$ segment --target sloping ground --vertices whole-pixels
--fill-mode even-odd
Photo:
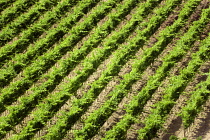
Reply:
[[[141,139],[145,140],[179,138],[195,139],[200,138],[208,140],[210,136],[209,109],[210,79],[209,75],[210,61],[210,2],[206,0],[98,0],[31,0],[1,1],[0,34],[0,139],[50,139],[54,140],[61,139],[95,139]]]

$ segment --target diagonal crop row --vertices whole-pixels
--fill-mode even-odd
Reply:
[[[114,29],[118,20],[118,24],[120,21],[119,19],[123,18],[132,8],[135,4],[135,0],[132,1],[128,0],[121,6],[117,7],[117,15],[116,13],[112,13],[107,16],[110,16],[110,19],[103,25],[98,27],[98,31],[96,28],[96,33],[84,44],[82,48],[74,52],[71,57],[61,62],[61,67],[58,69],[53,70],[53,72],[49,74],[49,76],[48,81],[44,83],[41,87],[33,89],[33,95],[29,97],[23,98],[21,98],[21,105],[13,107],[9,109],[12,113],[10,115],[5,118],[0,118],[4,121],[4,125],[1,126],[1,131],[10,129],[9,128],[9,127],[5,128],[4,126],[6,126],[10,125],[11,127],[15,125],[22,119],[27,115],[29,110],[35,107],[38,102],[38,100],[40,100],[55,88],[56,85],[61,82],[61,81],[66,75],[71,70],[80,62],[80,60],[85,58],[85,57],[91,49],[92,48],[98,44],[102,38],[106,37],[110,32],[110,31]],[[0,134],[3,135],[3,133]]]
[[[97,1],[84,0],[91,2],[87,3],[78,2],[84,7],[80,7],[83,14],[74,17],[73,14],[64,19],[58,28],[48,32],[47,38],[40,39],[36,45],[32,44],[44,30],[36,28],[34,32],[31,32],[30,41],[22,37],[16,45],[17,50],[8,55],[4,55],[6,61],[11,58],[14,53],[19,52],[9,63],[8,67],[0,70],[0,113],[7,110],[9,116],[0,116],[0,139],[5,137],[14,126],[18,124],[28,115],[33,120],[27,121],[27,124],[20,132],[13,135],[11,139],[31,139],[55,114],[65,103],[70,97],[75,95],[76,92],[93,72],[94,72],[104,60],[112,54],[114,56],[107,68],[102,74],[100,78],[95,81],[90,85],[90,89],[80,98],[72,100],[70,109],[61,114],[55,125],[48,128],[46,135],[41,138],[46,139],[62,139],[71,128],[81,117],[98,96],[101,92],[126,63],[144,44],[157,30],[165,19],[175,7],[181,3],[181,0],[176,0],[166,1],[165,7],[156,10],[154,16],[146,22],[142,22],[143,20],[161,0],[149,0],[139,6],[136,13],[132,15],[132,19],[119,32],[115,32],[108,38],[106,38],[135,6],[140,1],[130,0],[124,0],[122,4],[117,4],[120,0],[114,2],[110,0],[100,3],[100,7],[93,12],[81,23],[72,28],[82,15],[96,5]],[[142,74],[150,64],[154,62],[164,49],[173,39],[185,24],[187,20],[200,1],[201,0],[188,0],[179,15],[177,20],[170,26],[160,32],[157,43],[144,51],[141,59],[135,61],[131,73],[124,75],[122,80],[109,95],[110,97],[100,109],[94,111],[84,122],[83,129],[74,131],[75,139],[90,139],[97,134],[99,129],[116,109],[118,105],[128,93],[134,83],[142,77]],[[157,70],[155,74],[150,77],[145,86],[132,100],[126,107],[126,113],[123,117],[107,134],[104,139],[125,139],[125,135],[130,126],[136,121],[136,116],[143,112],[143,107],[168,75],[171,68],[184,57],[203,30],[210,21],[210,8],[203,10],[200,20],[195,22],[177,43],[173,50],[164,58],[163,63]],[[145,126],[138,131],[139,136],[138,139],[151,139],[155,137],[157,132],[161,128],[174,104],[200,67],[210,57],[209,42],[209,37],[202,42],[198,52],[192,54],[192,58],[187,67],[182,70],[179,76],[170,77],[170,82],[165,89],[163,99],[155,105],[148,117],[144,121]],[[185,128],[189,127],[197,114],[201,109],[202,104],[208,99],[210,87],[208,77],[207,81],[200,83],[187,103],[189,103],[183,109],[181,114]],[[95,31],[83,44],[79,49],[72,51],[73,47],[96,26],[98,21],[107,15],[109,18],[102,26],[98,25]],[[82,70],[78,72],[76,76],[59,85],[63,79],[76,67],[84,58]],[[38,87],[31,88],[32,94],[20,97],[28,89],[41,77],[47,80]],[[137,33],[136,37],[130,40],[126,38],[138,27],[146,27]],[[48,48],[52,47],[55,42],[62,38],[66,34],[70,34],[66,39],[47,52]],[[17,76],[23,70],[22,78],[12,83],[11,80]],[[22,56],[20,52],[30,44],[31,45],[27,52]],[[61,91],[51,95],[50,93],[55,89],[58,84]],[[90,57],[86,58],[87,56],[94,48],[98,52]],[[67,58],[61,59],[69,50],[70,56]],[[18,99],[18,105],[7,106]],[[129,45],[118,46],[127,40]],[[107,13],[116,7],[115,13]],[[102,48],[96,48],[103,41]],[[57,62],[59,67],[51,67]],[[48,74],[43,74],[51,68]],[[11,81],[11,84],[7,87],[6,87]],[[23,32],[26,33],[31,29]],[[36,110],[31,113],[32,109]]]
[[[15,58],[13,58],[13,62],[14,61],[17,63],[10,62],[6,64],[10,65],[6,68],[0,70],[0,72],[2,75],[0,78],[0,83],[1,87],[3,87],[7,85],[23,68],[30,64],[32,60],[36,59],[37,57],[41,55],[48,50],[51,46],[65,35],[72,27],[85,13],[89,11],[88,9],[89,9],[95,5],[99,0],[97,2],[96,0],[94,1],[90,0],[90,1],[85,0],[81,1],[77,4],[79,5],[74,8],[74,13],[73,13],[69,16],[63,19],[60,23],[57,28],[54,28],[54,29],[47,32],[47,36],[46,37],[41,39],[28,49],[26,53],[22,54],[16,54]],[[21,45],[21,49],[26,45],[29,43],[27,43],[22,46]],[[17,42],[20,42],[21,40],[25,40],[24,37]],[[16,48],[14,44],[14,48]],[[18,45],[18,43],[15,44]],[[29,32],[31,31],[30,29]],[[29,42],[31,41],[26,41]]]
[[[3,15],[0,18],[0,28],[4,27],[7,24],[17,17],[24,12],[30,7],[38,1],[39,0],[19,0],[15,2],[12,7],[10,7],[6,9],[1,13]]]
[[[2,0],[0,3],[0,12],[7,8],[8,7],[14,2],[17,0]]]
[[[200,55],[201,51],[206,57],[209,52],[204,49],[200,49],[196,54],[192,56],[192,60],[189,63],[187,67],[182,70],[181,71],[179,76],[175,76],[170,78],[170,84],[166,88],[164,92],[165,93],[167,94],[164,95],[162,100],[154,105],[155,109],[152,109],[151,114],[144,121],[145,127],[139,130],[138,133],[139,134],[138,138],[141,139],[152,139],[156,134],[157,130],[159,130],[162,126],[165,120],[167,115],[175,103],[179,96],[190,81],[195,74],[199,68],[205,61],[205,59],[201,58]],[[195,21],[188,31],[178,42],[176,48],[167,55],[163,61],[163,68],[164,66],[166,70],[167,69],[176,62],[177,59],[181,59],[186,53],[186,51],[194,44],[192,43],[196,41],[196,36],[200,34],[204,28],[207,23],[209,22],[210,12],[210,8],[208,9],[204,9],[202,13],[201,19],[199,21]]]
[[[79,78],[84,79],[85,75],[86,77],[90,74],[87,74],[94,70],[92,67],[94,65],[89,65],[88,66],[89,62],[86,63],[88,63],[86,67],[83,69],[88,72],[82,72],[82,74],[76,78],[72,79],[74,82],[70,82],[75,86],[70,87],[72,91],[73,89],[79,85],[81,85],[77,82],[80,80],[76,80]],[[37,127],[36,125],[36,123],[41,123],[40,122],[36,122],[37,120],[38,119],[33,119],[35,120],[28,124],[28,125],[22,132],[19,136],[16,137],[18,137],[21,136],[19,137],[24,136],[28,131],[32,131],[31,130],[27,130],[28,127],[32,128],[31,127],[32,124],[32,127]],[[56,104],[52,104],[53,109],[54,111],[55,107],[54,105]],[[46,115],[42,121],[42,122],[47,118]],[[97,59],[93,61],[97,61],[100,59]],[[58,101],[56,100],[52,99],[54,100],[52,101]],[[95,64],[94,62],[93,64]],[[69,86],[68,84],[67,86]],[[52,112],[51,110],[50,112]],[[37,129],[39,128],[35,128]],[[25,132],[26,130],[27,132]],[[40,118],[39,119],[40,121]]]
[[[183,89],[191,78],[186,80],[186,77],[188,77],[188,75],[193,76],[194,73],[192,72],[196,72],[201,64],[202,64],[200,60],[199,62],[199,59],[196,59],[191,62],[190,63],[191,68],[185,69],[184,73],[183,73],[178,77],[177,77],[172,80],[173,84],[173,87],[167,87],[170,89],[165,91],[168,93],[164,96],[164,99],[156,104],[155,105],[155,109],[152,110],[152,114],[150,114],[148,118],[144,121],[145,126],[144,128],[139,130],[139,139],[150,139],[156,136],[156,132],[161,128],[166,118],[166,116],[175,103],[175,100],[179,97],[177,97],[183,90]],[[179,82],[183,82],[182,84]],[[180,84],[177,84],[178,83]]]
[[[61,130],[64,131],[65,129],[66,131],[69,126],[67,125],[71,125],[76,121],[75,118],[77,118],[82,115],[83,111],[91,104],[100,92],[114,75],[116,75],[117,72],[119,72],[121,65],[121,63],[125,63],[126,62],[122,62],[127,60],[127,58],[132,57],[132,54],[139,49],[135,46],[137,45],[135,44],[143,44],[144,40],[140,43],[139,43],[143,36],[150,36],[154,30],[151,30],[155,28],[150,27],[151,31],[148,35],[148,28],[145,29],[144,32],[139,33],[139,36],[136,38],[140,38],[139,40],[134,39],[132,43],[128,46],[126,46],[123,50],[118,52],[116,55],[115,60],[111,61],[114,62],[111,66],[108,66],[108,68],[106,72],[96,81],[91,86],[90,92],[89,92],[82,97],[82,98],[75,101],[75,104],[73,104],[72,111],[68,112],[65,116],[66,117],[61,117],[64,119],[62,119],[53,127],[51,131],[52,131],[48,138],[56,132],[57,129],[58,134],[57,132],[54,136],[61,134],[63,133],[59,131]],[[95,130],[91,130],[90,129],[91,133],[87,133],[90,135],[89,138],[92,136]],[[152,22],[156,21],[154,19],[150,21]],[[139,48],[140,48],[141,45],[139,45]]]
[[[65,39],[62,43],[55,47],[52,51],[47,53],[40,57],[39,58],[37,63],[33,63],[32,66],[26,68],[23,73],[23,78],[13,83],[9,86],[8,87],[3,89],[0,97],[0,101],[2,105],[0,109],[0,112],[4,110],[3,104],[10,104],[15,100],[16,100],[18,96],[26,91],[33,83],[33,82],[37,81],[40,76],[49,69],[52,65],[56,63],[56,61],[60,59],[66,52],[72,49],[75,44],[79,41],[96,25],[98,21],[106,15],[116,4],[116,2],[110,1],[109,1],[96,8],[94,12],[85,19],[82,23],[71,30],[71,36]]]
[[[188,99],[187,104],[186,106],[182,108],[182,112],[180,114],[182,118],[183,122],[185,128],[188,128],[194,120],[197,114],[201,111],[201,107],[207,100],[209,96],[210,92],[210,77],[208,73],[208,77],[207,80],[198,84],[195,91],[193,91],[191,96],[189,100]],[[207,57],[208,61],[209,60],[210,52],[210,47],[209,49],[210,41],[210,33],[208,37],[208,38],[205,39],[205,41],[201,47],[199,48],[200,50],[197,57],[200,57],[201,60],[205,59]]]
[[[206,102],[209,97],[210,90],[209,86],[210,88],[209,82],[210,84],[210,79],[208,75],[208,79],[204,82],[198,85],[202,88],[197,88],[197,90],[193,92],[192,98],[191,96],[189,101],[188,101],[186,106],[184,107],[183,108],[181,114],[183,122],[185,128],[187,128],[191,125],[198,114],[201,110],[202,105]]]
[[[160,84],[160,80],[161,82],[167,74],[169,67],[165,68],[166,67],[161,67],[156,73],[156,74],[149,79],[146,85],[137,96],[134,96],[134,97],[130,104],[127,105],[126,114],[119,123],[116,124],[111,130],[106,133],[106,139],[111,139],[113,138],[118,139],[123,138],[126,133],[127,129],[133,124],[135,119],[134,118],[137,114],[141,113],[143,108],[146,103],[151,97],[153,93],[157,88]],[[172,38],[174,38],[176,34],[179,30],[181,28],[185,25],[184,24],[190,16],[195,6],[198,5],[199,1],[191,0],[186,3],[184,7],[180,12],[179,17],[173,24],[173,25],[169,26],[160,33],[160,36],[157,43],[153,45],[153,47],[146,50],[145,50],[144,54],[141,59],[141,60],[136,62],[139,66],[141,65],[145,65],[144,61],[145,62],[149,62],[152,61],[156,56],[162,52],[167,45],[171,42]],[[186,12],[186,8],[187,10],[189,12]],[[172,65],[169,66],[172,67]]]
[[[31,24],[35,22],[42,14],[50,9],[54,6],[58,4],[58,0],[45,0],[41,2],[39,2],[37,3],[32,6],[29,11],[23,14],[17,18],[12,22],[6,26],[6,27],[1,30],[0,35],[0,47],[4,46],[7,42],[11,41],[14,37],[24,29],[26,29]]]
[[[39,115],[39,118],[35,118],[34,121],[33,121],[29,123],[33,126],[38,123],[40,123],[40,117],[42,121],[43,122],[54,113],[51,112],[53,111],[60,108],[61,104],[65,103],[65,101],[69,95],[68,94],[77,90],[81,84],[81,80],[84,80],[85,76],[87,78],[90,72],[94,71],[95,68],[91,67],[93,66],[88,64],[90,64],[90,60],[86,62],[86,67],[82,73],[74,79],[72,79],[68,84],[67,82],[66,88],[64,88],[66,92],[62,92],[55,95],[57,96],[50,99],[46,101],[51,103],[53,104],[48,104],[47,103],[48,108],[48,112],[46,108],[46,104],[42,104],[39,106],[42,106],[43,110],[46,110],[43,113],[41,108],[39,111],[36,111],[40,114],[42,114],[42,116]],[[106,58],[107,52],[109,55],[113,47],[110,47],[110,44],[111,45],[116,48],[117,47],[116,43],[114,44],[113,45],[113,40],[117,42],[121,42],[122,41],[122,37],[121,34],[124,34],[124,38],[126,38],[125,33],[128,32],[128,34],[130,30],[133,24],[129,23],[126,29],[125,27],[124,30],[121,30],[120,33],[118,32],[111,38],[107,41],[107,46],[103,54],[99,54],[99,55],[97,58],[93,57],[92,63],[96,68],[103,59],[104,58]],[[84,49],[81,49],[76,52],[72,54],[77,54],[72,62],[70,61],[72,59],[70,59],[63,64],[64,65],[68,65],[77,60],[78,57],[82,55],[77,55]],[[144,13],[143,12],[142,10],[141,12],[136,14],[134,20],[133,18],[132,22],[136,23],[136,16],[139,16]],[[112,21],[111,19],[108,23],[110,24],[111,23],[116,21],[114,19],[117,17],[112,17]],[[93,42],[91,42],[97,40],[93,40],[89,42],[88,41],[90,47]],[[122,7],[127,7],[128,9],[129,4],[126,4]],[[147,8],[150,8],[151,5],[147,5],[146,9]],[[107,27],[108,26],[110,28],[108,25],[105,25],[104,28],[105,30]],[[102,32],[98,32],[100,33],[98,35],[102,36]],[[51,113],[49,115],[49,109]],[[96,37],[99,38],[96,35],[94,38]],[[142,18],[138,18],[139,20]],[[152,1],[155,3],[157,2]],[[89,47],[87,46],[86,45],[87,48],[86,49]],[[96,30],[99,31],[101,30]]]
[[[87,120],[84,121],[85,123],[82,129],[77,131],[75,135],[76,135],[76,139],[85,139],[90,138],[95,135],[100,127],[106,120],[115,110],[120,101],[125,97],[130,89],[131,85],[137,81],[140,77],[140,75],[146,68],[149,63],[150,64],[147,59],[148,64],[146,65],[141,65],[140,64],[141,68],[134,67],[130,73],[123,76],[124,79],[122,80],[120,84],[116,86],[114,90],[110,93],[109,92],[110,98],[110,99],[104,103],[102,107],[90,114]],[[149,22],[148,23],[148,27],[141,31],[138,31],[138,33],[134,39],[130,42],[130,46],[125,46],[125,50],[121,53],[130,53],[136,49],[138,49],[136,51],[141,47],[143,46],[145,42],[156,30],[169,14],[179,3],[181,1],[166,1],[166,4],[162,7],[161,8],[156,10],[156,14],[158,15],[153,16]],[[164,11],[163,13],[163,9],[165,9]]]
[[[70,8],[76,4],[76,1],[69,0],[58,4],[57,6],[52,9],[52,11],[47,11],[40,20],[27,30],[22,32],[22,36],[18,40],[13,42],[12,44],[8,44],[1,48],[0,51],[0,60],[2,64],[5,60],[11,59],[11,57],[16,53],[21,53],[25,50],[27,46],[33,42],[35,40],[43,33],[53,24],[61,18],[69,9]]]

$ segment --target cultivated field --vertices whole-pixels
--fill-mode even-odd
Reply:
[[[44,139],[49,140],[84,140],[88,139],[97,140],[120,140],[124,139],[131,140],[168,140],[185,139],[194,140],[198,139],[209,140],[210,136],[210,45],[210,0],[205,0],[0,0],[0,126],[0,139],[5,140],[9,139],[14,140]]]

